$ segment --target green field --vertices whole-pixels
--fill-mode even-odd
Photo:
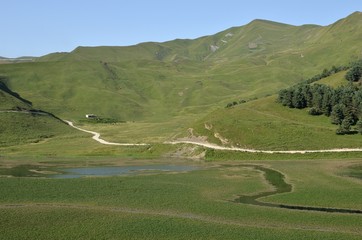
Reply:
[[[237,162],[202,164],[200,170],[183,173],[164,173],[147,175],[68,179],[26,178],[0,178],[2,193],[0,199],[1,225],[0,236],[5,239],[29,238],[46,239],[91,238],[142,239],[198,239],[202,238],[223,239],[238,239],[242,238],[273,239],[361,239],[362,216],[358,214],[328,213],[282,209],[241,204],[231,202],[239,195],[251,195],[273,189],[261,172],[251,167],[256,164],[279,171],[284,175],[287,182],[293,186],[293,192],[266,197],[259,201],[293,205],[351,209],[362,209],[361,202],[355,200],[361,198],[361,181],[348,176],[349,165],[361,164],[361,160],[292,161],[257,161],[248,166],[249,161]],[[112,164],[131,164],[119,160]],[[49,167],[60,163],[48,163]],[[196,164],[186,161],[181,164]],[[176,160],[163,160],[171,163]]]

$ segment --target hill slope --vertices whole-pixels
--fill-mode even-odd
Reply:
[[[75,131],[58,119],[51,115],[34,110],[31,105],[31,102],[23,98],[19,95],[8,88],[6,84],[0,80],[0,147],[30,143],[37,143],[50,138],[69,135],[78,135],[79,133]]]
[[[36,62],[0,65],[0,74],[7,77],[9,87],[27,99],[31,99],[35,108],[45,110],[67,119],[79,120],[89,113],[120,120],[140,122],[157,133],[162,133],[167,138],[188,127],[194,121],[236,99],[250,99],[276,93],[280,89],[292,85],[321,71],[334,65],[343,65],[361,56],[362,42],[362,14],[357,12],[344,19],[325,27],[314,25],[293,26],[264,20],[256,20],[244,26],[231,28],[211,36],[207,36],[192,40],[177,40],[161,43],[149,42],[127,47],[80,47],[69,53],[55,53],[39,58]],[[129,135],[135,130],[141,139],[148,134],[139,128],[135,127],[130,130]],[[166,133],[162,128],[168,123]],[[123,130],[125,125],[120,125],[119,129]]]
[[[361,135],[359,134],[341,136],[336,134],[337,126],[331,124],[330,118],[323,115],[317,116],[312,116],[307,113],[308,109],[299,109],[286,107],[277,102],[277,95],[271,96],[241,104],[230,108],[220,109],[211,113],[193,125],[193,134],[197,136],[202,136],[207,137],[207,140],[215,143],[221,145],[264,150],[311,150],[341,148],[359,148],[361,143]],[[349,84],[344,78],[346,71],[343,71],[317,81],[316,83],[329,85],[335,87]]]

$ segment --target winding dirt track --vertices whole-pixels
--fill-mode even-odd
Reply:
[[[181,140],[177,141],[167,142],[169,144],[179,144],[184,143],[197,145],[212,149],[218,150],[233,151],[245,152],[254,153],[266,153],[271,154],[275,153],[290,154],[295,154],[316,153],[322,153],[341,152],[362,152],[362,148],[344,148],[336,149],[314,150],[284,150],[286,151],[280,150],[274,150],[276,151],[268,150],[260,150],[243,148],[231,147],[225,147],[205,142],[201,142],[188,140]]]
[[[70,121],[66,120],[62,120],[72,127],[78,130],[88,133],[93,134],[92,140],[93,139],[98,142],[102,144],[109,145],[126,146],[146,146],[150,144],[141,143],[139,144],[123,143],[119,143],[109,142],[100,138],[100,133],[83,129],[76,126]]]
[[[253,153],[263,153],[272,154],[276,153],[285,154],[294,154],[317,153],[323,153],[344,152],[362,152],[362,148],[343,148],[335,149],[313,150],[274,150],[276,151],[268,150],[261,150],[244,148],[232,147],[225,147],[210,143],[202,141],[194,140],[176,140],[174,141],[163,142],[165,144],[191,144],[200,146],[205,147],[211,149],[229,151],[235,151]],[[67,123],[72,127],[78,130],[85,132],[90,133],[94,135],[92,138],[102,144],[110,145],[127,146],[145,146],[150,145],[145,143],[134,144],[130,143],[119,143],[109,142],[104,140],[100,138],[100,133],[83,129],[78,127],[74,125],[71,121],[62,120]]]

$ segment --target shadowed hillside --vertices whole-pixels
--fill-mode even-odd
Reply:
[[[33,109],[30,102],[8,88],[4,81],[6,79],[2,78],[0,82],[0,147],[25,144],[30,143],[38,143],[55,137],[79,134],[79,133],[72,129],[66,124],[51,114],[41,111]]]

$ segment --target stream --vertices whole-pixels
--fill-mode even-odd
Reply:
[[[241,165],[247,167],[252,167],[257,170],[263,172],[264,176],[268,183],[272,185],[276,189],[274,190],[260,193],[255,195],[249,196],[245,195],[241,195],[232,202],[260,206],[279,208],[295,210],[310,211],[315,211],[333,213],[341,213],[358,214],[362,214],[362,210],[346,209],[335,208],[315,207],[307,206],[291,205],[272,203],[263,202],[258,200],[259,198],[271,196],[276,194],[287,193],[292,192],[292,185],[285,182],[284,178],[285,178],[283,174],[275,170],[258,165]]]

